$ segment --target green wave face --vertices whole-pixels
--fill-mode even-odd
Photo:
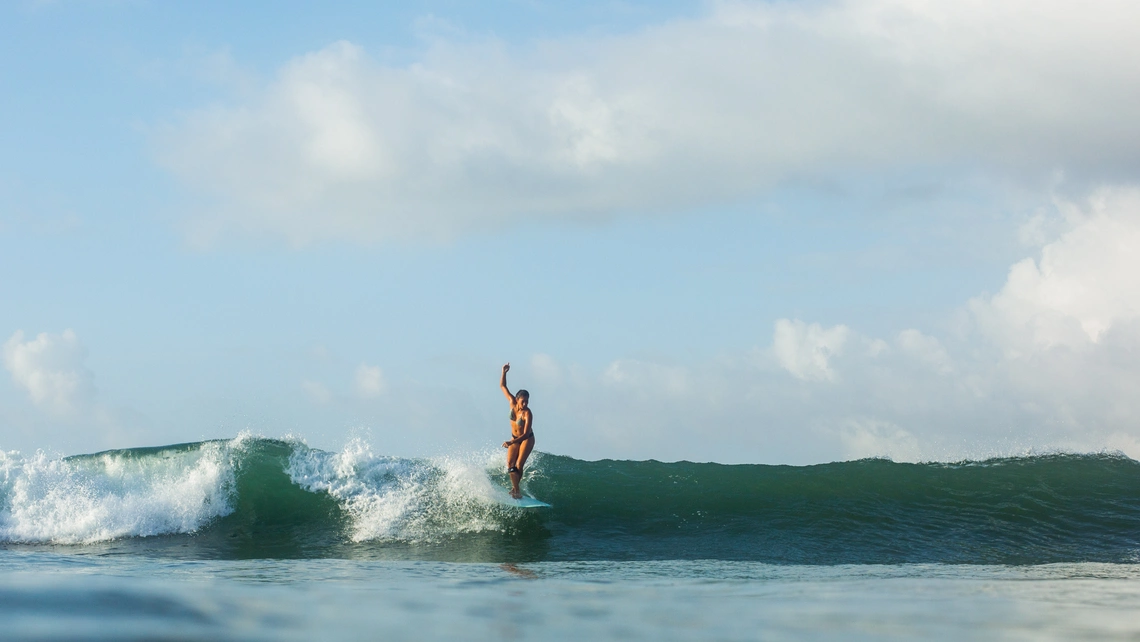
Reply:
[[[585,462],[559,457],[544,458],[545,475],[531,484],[536,493],[557,505],[547,526],[569,540],[554,556],[595,556],[608,559],[725,559],[808,564],[935,562],[947,563],[1043,563],[1067,561],[1137,561],[1140,550],[1140,464],[1123,456],[1054,455],[956,464],[901,464],[878,459],[803,467],[611,461]]]
[[[62,459],[0,455],[0,540],[6,547],[66,545],[77,550],[199,558],[322,557],[480,561],[710,559],[817,564],[932,562],[1026,564],[1087,561],[1132,562],[1140,561],[1140,462],[1111,455],[1057,455],[946,464],[906,464],[869,460],[802,467],[613,461],[588,462],[540,453],[533,458],[523,490],[553,505],[551,509],[521,510],[502,505],[508,484],[498,452],[419,460],[378,456],[357,442],[336,453],[311,449],[301,443],[251,438],[108,452]]]

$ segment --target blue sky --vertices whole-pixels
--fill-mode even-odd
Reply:
[[[1137,195],[1140,127],[1129,114],[1140,94],[1131,35],[1140,16],[1130,5],[1008,2],[939,6],[887,0],[795,3],[420,3],[260,4],[74,1],[8,3],[0,18],[0,327],[6,376],[0,379],[0,449],[69,453],[253,434],[295,435],[328,449],[360,436],[382,453],[415,456],[494,448],[506,429],[497,368],[512,361],[511,384],[532,390],[540,450],[581,457],[802,464],[873,455],[908,460],[977,457],[1037,450],[1117,450],[1140,457],[1135,355],[1140,343],[1140,199]]]

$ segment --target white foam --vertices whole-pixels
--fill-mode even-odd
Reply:
[[[234,485],[233,449],[242,442],[240,438],[231,442],[210,442],[188,451],[167,450],[143,455],[135,455],[118,452],[68,459],[39,452],[27,457],[14,453],[0,453],[0,542],[77,544],[98,542],[120,538],[194,532],[213,519],[233,512],[229,499]]]
[[[352,541],[383,540],[428,541],[457,533],[502,530],[504,510],[496,501],[506,497],[506,491],[490,481],[489,470],[498,465],[500,457],[491,458],[488,453],[477,453],[460,457],[441,457],[429,459],[404,459],[374,455],[368,445],[360,440],[352,440],[341,452],[333,453],[310,449],[302,444],[295,445],[287,473],[295,483],[312,492],[326,492],[338,500],[353,519]]]

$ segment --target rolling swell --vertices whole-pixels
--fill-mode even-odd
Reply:
[[[905,464],[882,460],[864,460],[802,467],[643,462],[586,462],[550,455],[542,461],[547,474],[531,488],[556,506],[546,526],[580,550],[576,555],[610,559],[707,558],[807,564],[931,562],[935,563],[1016,564],[1087,561],[1140,562],[1140,463],[1119,455],[1050,455],[952,464]],[[552,546],[558,556],[575,556],[567,546]]]
[[[946,464],[905,464],[873,459],[802,467],[613,461],[588,462],[547,454],[536,454],[524,488],[555,508],[526,512],[501,506],[506,484],[498,452],[419,460],[377,456],[358,441],[335,453],[312,449],[299,442],[244,437],[233,440],[116,451],[68,458],[0,454],[0,543],[6,547],[60,547],[86,553],[169,555],[194,558],[307,557],[481,561],[712,559],[801,564],[911,563],[1027,564],[1092,561],[1134,563],[1140,560],[1140,463],[1115,455],[1051,455]]]

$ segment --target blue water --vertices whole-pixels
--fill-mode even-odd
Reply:
[[[914,464],[869,460],[799,467],[615,461],[588,462],[536,452],[522,488],[554,507],[525,510],[503,505],[508,484],[498,451],[419,460],[381,456],[357,441],[338,453],[311,449],[302,442],[243,438],[64,457],[0,453],[0,639],[45,639],[686,640],[823,639],[1140,639],[1140,463],[1114,454],[1058,454],[963,462]]]
[[[1140,636],[1140,568],[1134,565],[1088,563],[1029,566],[897,565],[812,566],[716,561],[594,562],[547,562],[513,565],[475,563],[320,560],[218,560],[196,561],[0,550],[0,613],[5,639],[210,639],[563,640],[608,639],[654,640],[857,639],[996,639],[1009,640],[1136,639]]]

